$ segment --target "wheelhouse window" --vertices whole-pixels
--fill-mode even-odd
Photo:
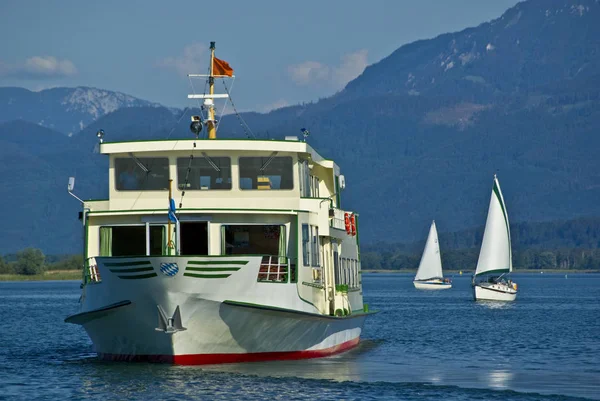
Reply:
[[[248,254],[255,255],[269,255],[282,257],[286,257],[287,244],[286,239],[286,227],[283,225],[221,225],[222,233],[221,232],[222,241],[222,255]]]
[[[160,255],[164,254],[165,238],[165,228],[161,225],[150,225],[148,233],[145,225],[137,225],[135,226],[104,226],[100,227],[100,256],[130,256],[153,255]],[[146,248],[148,243],[149,249]]]
[[[178,189],[182,190],[228,190],[232,188],[231,175],[231,162],[229,157],[213,157],[202,153],[202,157],[186,158],[177,158]]]
[[[162,190],[168,190],[169,180],[169,162],[168,158],[145,158],[130,157],[126,158],[115,158],[115,186],[118,191]]]
[[[277,157],[273,155],[269,156],[261,157],[239,157],[240,190],[289,190],[293,189],[293,166],[292,157]]]

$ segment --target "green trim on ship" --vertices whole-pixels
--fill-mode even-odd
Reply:
[[[134,266],[144,265],[148,265],[152,264],[148,261],[131,261],[127,262],[105,262],[104,265],[108,267],[121,267]]]
[[[123,276],[119,275],[118,277],[122,279],[144,279],[148,278],[157,277],[157,274],[155,273],[151,273],[149,274],[139,275]]]
[[[149,271],[154,271],[153,267],[151,266],[146,266],[148,267],[143,267],[128,269],[108,269],[113,273],[131,273]]]
[[[232,274],[201,274],[187,273],[187,272],[183,274],[183,276],[195,278],[220,279],[223,278],[227,278]]]
[[[186,271],[205,271],[209,272],[214,271],[237,271],[241,269],[238,267],[228,267],[230,268],[224,267],[188,267],[190,266],[186,267]]]
[[[208,260],[206,261],[187,261],[188,265],[213,265],[213,264],[217,265],[221,264],[222,265],[230,264],[235,265],[245,265],[249,263],[249,261],[241,261],[237,260],[229,261],[212,261]]]

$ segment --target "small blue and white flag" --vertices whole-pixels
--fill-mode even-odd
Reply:
[[[171,222],[175,223],[177,222],[176,211],[175,203],[174,199],[171,198],[170,200],[169,207],[168,217]]]
[[[179,269],[177,263],[161,263],[160,266],[160,271],[165,275],[169,277],[173,277],[174,276],[178,273]]]

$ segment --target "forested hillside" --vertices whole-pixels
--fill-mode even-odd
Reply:
[[[342,194],[342,207],[359,212],[362,244],[381,242],[412,242],[423,238],[423,230],[433,218],[448,231],[458,231],[484,224],[494,173],[499,176],[511,221],[545,222],[600,215],[600,173],[598,157],[600,142],[600,2],[593,0],[530,0],[518,4],[496,19],[472,28],[405,45],[370,67],[335,96],[312,103],[279,109],[267,114],[245,112],[242,116],[252,131],[245,129],[235,115],[220,119],[219,138],[282,138],[287,135],[298,135],[304,126],[312,132],[307,141],[324,156],[335,160],[346,177],[347,187]],[[56,100],[51,102],[11,88],[0,92],[0,103],[14,108],[0,114],[1,170],[7,182],[0,189],[10,211],[0,232],[0,253],[11,253],[28,246],[41,247],[46,254],[67,253],[81,250],[82,238],[76,216],[80,205],[66,193],[67,177],[77,176],[77,193],[83,198],[105,198],[108,184],[106,157],[94,153],[96,143],[95,132],[102,127],[106,133],[105,140],[189,138],[189,110],[172,110],[120,94],[110,95],[92,89],[88,98],[75,90],[43,92]],[[30,110],[44,114],[43,122],[31,116]],[[84,127],[78,132],[68,131],[74,126]],[[65,110],[57,108],[65,98]],[[47,227],[53,227],[53,235],[47,235]],[[28,120],[16,123],[9,118]]]

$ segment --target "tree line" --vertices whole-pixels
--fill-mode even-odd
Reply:
[[[600,270],[600,249],[576,248],[563,248],[554,250],[530,248],[526,249],[513,251],[513,265],[515,270],[523,269],[538,270],[552,269],[571,270]],[[376,270],[395,270],[410,269],[415,270],[419,265],[421,254],[404,251],[396,251],[394,252],[361,252],[361,265],[363,269]],[[441,258],[444,269],[455,270],[475,270],[480,249],[472,248],[468,249],[441,251]]]
[[[513,265],[515,269],[560,269],[567,270],[574,269],[593,270],[600,269],[600,217],[586,217],[563,221],[517,223],[511,226],[511,236],[513,251]],[[379,243],[363,246],[361,254],[361,264],[364,269],[383,270],[417,269],[425,243],[424,239],[418,242],[389,244]],[[442,263],[445,269],[458,270],[474,270],[477,263],[484,227],[439,234]]]
[[[516,270],[525,269],[600,270],[600,217],[587,217],[572,220],[530,223],[518,223],[511,226],[511,234],[513,249],[513,265]],[[32,275],[54,270],[77,270],[83,268],[83,255],[44,255],[41,249],[27,248],[16,253],[0,257],[0,274],[17,274]],[[361,246],[361,264],[363,269],[378,270],[388,270],[417,269],[425,241],[411,243],[382,243],[366,244]],[[484,227],[472,229],[439,234],[442,263],[445,269],[454,270],[475,270]]]
[[[66,270],[78,270],[82,268],[83,264],[83,259],[82,255],[71,255],[45,256],[41,249],[33,248],[27,248],[17,252],[16,254],[5,255],[5,257],[0,256],[0,274],[12,274],[31,275],[42,274],[47,271]]]

